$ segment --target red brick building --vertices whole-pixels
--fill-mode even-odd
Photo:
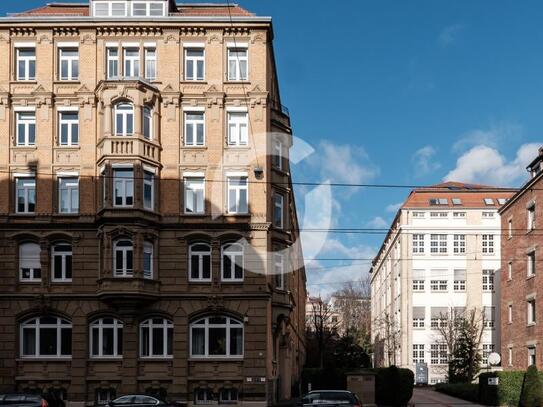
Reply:
[[[530,364],[536,364],[540,370],[543,366],[543,301],[543,272],[541,263],[543,236],[538,230],[539,225],[543,224],[543,147],[538,156],[527,168],[532,178],[509,201],[500,211],[502,222],[502,265],[501,280],[502,294],[501,298],[502,366],[508,370],[525,370]]]

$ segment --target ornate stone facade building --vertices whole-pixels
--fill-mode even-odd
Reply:
[[[47,391],[71,402],[99,403],[127,393],[149,393],[194,404],[265,405],[288,397],[296,390],[305,355],[305,278],[288,157],[292,141],[288,111],[281,105],[275,68],[271,18],[256,16],[236,5],[179,5],[167,0],[90,0],[88,4],[52,4],[0,19],[0,247],[0,391]]]

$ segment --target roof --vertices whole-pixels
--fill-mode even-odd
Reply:
[[[183,4],[176,4],[176,10],[172,11],[170,15],[179,16],[208,16],[227,17],[231,16],[236,17],[250,17],[256,15],[236,4],[200,3]],[[88,3],[47,3],[46,5],[26,11],[12,14],[14,16],[20,17],[31,16],[89,16],[89,7]]]

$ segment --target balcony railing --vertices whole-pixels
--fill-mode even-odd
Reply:
[[[106,137],[101,140],[98,145],[98,149],[99,157],[110,156],[122,157],[131,156],[137,156],[157,162],[159,161],[159,155],[160,147],[150,141],[138,138],[113,136],[109,137]]]
[[[271,105],[272,109],[276,110],[276,111],[280,112],[286,116],[290,117],[290,113],[288,108],[277,101],[275,100],[271,100]]]

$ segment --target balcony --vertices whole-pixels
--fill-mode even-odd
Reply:
[[[279,123],[283,126],[290,128],[290,116],[289,109],[275,100],[270,100],[270,105],[272,114],[271,115],[272,120],[274,120]]]
[[[150,279],[138,278],[113,278],[109,277],[98,280],[98,290],[97,295],[103,301],[117,307],[127,307],[132,308],[147,305],[158,300],[160,293],[160,281]]]
[[[101,139],[98,144],[98,157],[99,161],[105,158],[141,158],[149,160],[158,164],[160,160],[160,146],[151,141],[134,137],[128,137],[110,136]]]

